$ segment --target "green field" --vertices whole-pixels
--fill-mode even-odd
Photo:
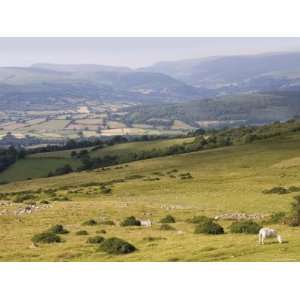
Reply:
[[[20,160],[3,172],[0,173],[0,182],[8,182],[22,180],[29,178],[33,178],[46,177],[50,171],[55,171],[56,168],[61,167],[66,164],[68,164],[75,168],[79,167],[81,163],[79,160],[70,158],[72,150],[65,150],[63,151],[40,153],[31,155],[24,160]],[[106,155],[117,155],[124,158],[128,153],[133,152],[149,151],[155,148],[163,149],[172,145],[186,143],[193,141],[194,138],[183,138],[181,139],[174,139],[157,141],[137,142],[118,144],[94,151],[90,152],[91,157],[103,157]],[[91,150],[92,146],[87,148],[85,148],[74,150],[78,152],[83,149]]]
[[[65,195],[73,201],[62,202],[58,201],[51,202],[51,207],[34,211],[32,214],[15,217],[14,211],[27,204],[8,204],[12,200],[3,200],[7,205],[0,208],[7,211],[0,216],[0,260],[5,261],[300,261],[300,228],[274,224],[268,225],[278,230],[283,237],[284,243],[279,245],[271,240],[262,246],[257,244],[257,235],[230,234],[228,228],[232,221],[219,221],[225,230],[225,234],[219,236],[199,234],[193,234],[195,225],[187,223],[186,219],[199,215],[215,216],[224,213],[270,214],[274,212],[288,211],[296,193],[282,194],[263,194],[262,191],[277,186],[300,186],[300,134],[296,133],[250,144],[145,160],[94,171],[75,173],[58,177],[22,181],[0,186],[0,192],[22,191],[55,188],[58,195]],[[97,250],[97,246],[87,244],[86,239],[103,228],[108,233],[102,234],[105,238],[112,237],[120,237],[134,244],[138,250],[132,254],[122,255],[109,255]],[[55,224],[63,224],[71,233],[62,236],[64,242],[56,244],[32,246],[31,237]],[[81,223],[92,218],[98,221],[104,218],[114,220],[117,224],[126,217],[133,215],[141,219],[151,219],[155,224],[150,228],[111,226],[107,225],[85,226]],[[160,231],[159,219],[167,214],[172,214],[176,219],[176,223],[171,225],[177,230],[171,231]],[[111,194],[102,194],[99,189],[101,183],[105,183],[113,189]],[[90,236],[78,236],[74,233],[78,230],[87,230]],[[48,198],[44,192],[37,194],[36,202]],[[192,179],[181,179],[180,174],[188,172],[192,175]],[[111,180],[119,180],[112,184]]]

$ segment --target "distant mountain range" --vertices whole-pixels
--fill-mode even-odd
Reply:
[[[300,90],[300,53],[271,53],[271,54],[236,56],[212,57],[204,59],[198,59],[168,62],[161,62],[147,68],[143,68],[144,71],[159,72],[173,77],[195,87],[203,87],[214,90],[218,94],[224,94],[240,92],[245,92],[279,90]]]
[[[61,65],[37,64],[30,67],[24,68],[12,67],[0,68],[0,107],[9,107],[29,102],[35,104],[39,102],[48,103],[77,97],[103,101],[122,101],[145,102],[167,102],[197,99],[204,97],[211,96],[206,89],[199,89],[171,77],[171,76],[160,73],[133,70],[125,68],[95,65]]]
[[[162,103],[189,103],[189,108],[191,101],[201,102],[205,99],[217,99],[224,96],[232,96],[249,94],[253,95],[264,94],[272,94],[273,99],[275,94],[293,92],[297,94],[300,90],[300,53],[272,53],[270,54],[214,57],[168,62],[161,62],[145,68],[133,69],[122,67],[95,65],[81,65],[35,64],[29,67],[0,67],[0,109],[13,109],[17,107],[21,108],[30,105],[46,104],[55,105],[63,105],[70,102],[74,103],[79,99],[102,101],[129,101],[148,105]],[[287,98],[286,95],[275,99],[282,102],[283,107]],[[251,104],[255,105],[262,99],[257,96],[256,101]],[[298,100],[293,96],[293,108]],[[217,103],[216,100],[210,100],[210,106]],[[243,95],[240,99],[246,100]],[[220,105],[226,102],[222,100]],[[230,105],[236,105],[229,101]]]

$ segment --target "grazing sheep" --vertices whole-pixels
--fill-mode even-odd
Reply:
[[[259,232],[259,244],[264,244],[264,240],[267,238],[276,238],[279,243],[282,243],[282,237],[279,235],[277,233],[274,229],[268,228],[261,228]]]
[[[146,227],[151,227],[152,225],[152,224],[151,220],[147,219],[148,220],[140,220],[141,226]]]

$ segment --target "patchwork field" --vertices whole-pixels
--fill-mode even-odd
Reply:
[[[56,177],[23,181],[0,186],[0,193],[7,193],[9,199],[2,199],[0,211],[0,260],[5,261],[300,261],[300,228],[284,225],[273,224],[267,225],[278,230],[283,237],[284,243],[278,244],[271,240],[264,245],[258,245],[256,234],[231,234],[228,228],[232,221],[219,220],[226,233],[222,235],[194,234],[195,225],[188,223],[187,219],[197,215],[215,216],[232,213],[244,213],[265,217],[274,212],[288,212],[293,199],[299,192],[293,192],[285,194],[265,194],[261,191],[278,186],[300,186],[300,176],[298,163],[300,140],[300,134],[293,134],[288,136],[266,140],[243,146],[236,146],[140,161],[108,168]],[[130,254],[120,255],[107,254],[99,250],[97,245],[87,243],[87,238],[100,235],[106,239],[112,237],[121,238],[133,244],[138,250]],[[70,233],[61,236],[63,243],[33,245],[31,241],[32,236],[45,230],[56,224],[62,224]],[[132,215],[139,219],[149,219],[154,223],[151,228],[118,226],[123,219]],[[31,214],[17,214],[29,204],[15,202],[16,192],[30,191]],[[176,223],[170,224],[174,230],[165,231],[160,229],[160,219],[169,213],[176,219]],[[92,219],[98,223],[93,226],[83,225],[83,222]],[[88,236],[75,235],[78,230],[87,230]],[[108,220],[113,221],[115,225],[105,225],[101,223]],[[103,193],[103,186],[111,191]],[[43,204],[47,200],[50,204]]]

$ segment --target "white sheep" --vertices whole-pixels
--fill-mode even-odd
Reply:
[[[259,244],[264,244],[264,240],[267,238],[276,238],[279,243],[282,243],[282,238],[276,231],[276,230],[269,228],[261,228],[259,232],[259,241],[258,239]]]

